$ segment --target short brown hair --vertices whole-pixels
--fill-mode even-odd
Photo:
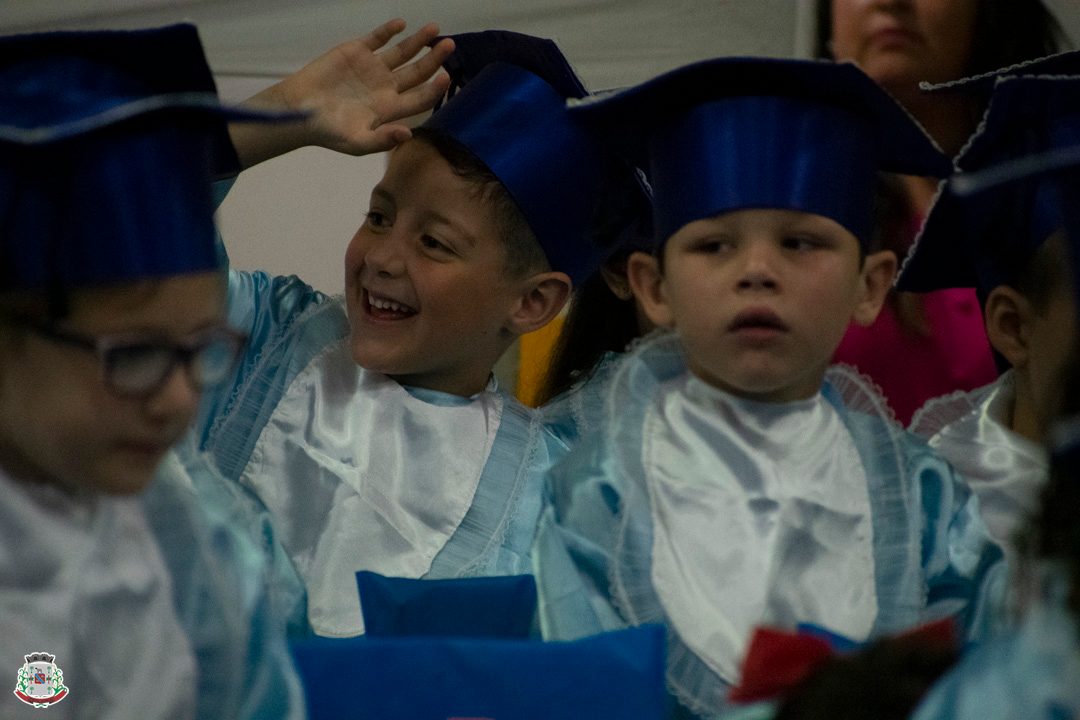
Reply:
[[[413,130],[413,137],[431,146],[448,162],[456,175],[475,185],[479,199],[490,206],[495,212],[498,224],[498,233],[503,240],[507,255],[507,271],[518,277],[551,269],[550,263],[528,222],[502,182],[478,157],[462,144],[444,132],[430,128],[421,127]]]

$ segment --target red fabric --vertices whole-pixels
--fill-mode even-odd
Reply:
[[[737,703],[749,703],[776,697],[791,689],[823,662],[834,654],[827,641],[819,637],[760,627],[754,632],[744,661],[739,684],[731,689],[728,699]]]
[[[729,692],[729,700],[736,703],[750,703],[782,696],[789,692],[823,663],[836,654],[826,639],[818,636],[763,627],[755,628],[743,665],[740,682]],[[946,618],[913,628],[894,637],[928,648],[940,649],[959,648],[960,640],[954,619]]]
[[[853,365],[878,385],[900,421],[906,426],[916,410],[928,400],[958,390],[971,390],[994,381],[998,375],[986,335],[981,310],[973,289],[952,289],[923,294],[922,298],[930,333],[927,337],[903,329],[891,304],[887,303],[875,323],[867,328],[851,325],[833,357],[835,362]]]

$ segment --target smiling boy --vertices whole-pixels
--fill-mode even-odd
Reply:
[[[599,182],[599,155],[592,140],[565,112],[565,98],[586,93],[552,42],[498,31],[454,37],[415,63],[424,69],[403,78],[397,65],[429,41],[435,30],[426,28],[384,54],[383,80],[398,91],[431,74],[453,45],[457,49],[445,65],[459,89],[427,122],[392,152],[386,172],[372,194],[368,213],[345,252],[345,298],[326,298],[297,279],[236,272],[230,274],[231,320],[253,337],[232,387],[208,399],[199,416],[200,441],[228,477],[253,490],[267,506],[271,525],[308,591],[308,619],[317,634],[348,637],[364,631],[354,575],[359,569],[412,578],[528,573],[529,553],[540,506],[540,469],[547,460],[532,413],[499,390],[490,371],[514,338],[545,325],[564,305],[573,281],[589,272],[593,257],[584,240]],[[326,66],[318,61],[299,73],[304,86],[320,91]],[[370,37],[365,58],[402,28],[391,22]],[[262,157],[256,138],[234,135],[240,157]],[[333,117],[334,103],[319,95],[311,126]]]
[[[562,639],[627,625],[660,621],[670,629],[668,681],[680,703],[696,714],[709,715],[723,708],[754,626],[811,623],[856,640],[912,625],[929,616],[955,614],[971,622],[983,575],[999,557],[949,467],[898,427],[874,387],[849,368],[827,368],[850,320],[869,324],[880,309],[895,270],[895,255],[872,248],[874,175],[880,170],[942,176],[951,165],[909,116],[855,66],[772,60],[721,59],[681,68],[628,91],[578,105],[572,111],[616,143],[629,158],[649,167],[654,195],[656,253],[630,256],[628,277],[650,320],[671,331],[652,335],[624,360],[608,394],[605,430],[579,446],[551,472],[551,503],[543,514],[534,555],[544,635]]]

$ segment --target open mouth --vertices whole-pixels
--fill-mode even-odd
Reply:
[[[374,319],[383,320],[396,320],[405,319],[416,314],[417,310],[408,305],[384,296],[376,295],[364,289],[363,294],[365,312]]]
[[[764,333],[774,333],[787,332],[789,328],[776,313],[768,310],[749,310],[738,314],[728,327],[730,332],[745,333],[759,332]]]

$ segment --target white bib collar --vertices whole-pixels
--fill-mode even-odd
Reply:
[[[307,589],[309,620],[318,634],[349,637],[364,632],[354,574],[361,569],[389,575],[418,578],[427,573],[434,558],[458,528],[470,506],[500,423],[503,397],[490,389],[459,403],[434,403],[425,391],[409,391],[394,380],[357,366],[343,340],[320,354],[294,379],[263,429],[240,480],[258,493],[273,517],[275,528]]]
[[[683,642],[720,677],[735,683],[752,628],[760,623],[791,627],[800,622],[815,623],[856,640],[867,638],[877,614],[870,502],[864,469],[850,435],[835,409],[820,393],[808,400],[783,404],[759,403],[736,398],[687,373],[664,385],[644,417],[642,457],[653,518],[652,581],[664,610]]]

